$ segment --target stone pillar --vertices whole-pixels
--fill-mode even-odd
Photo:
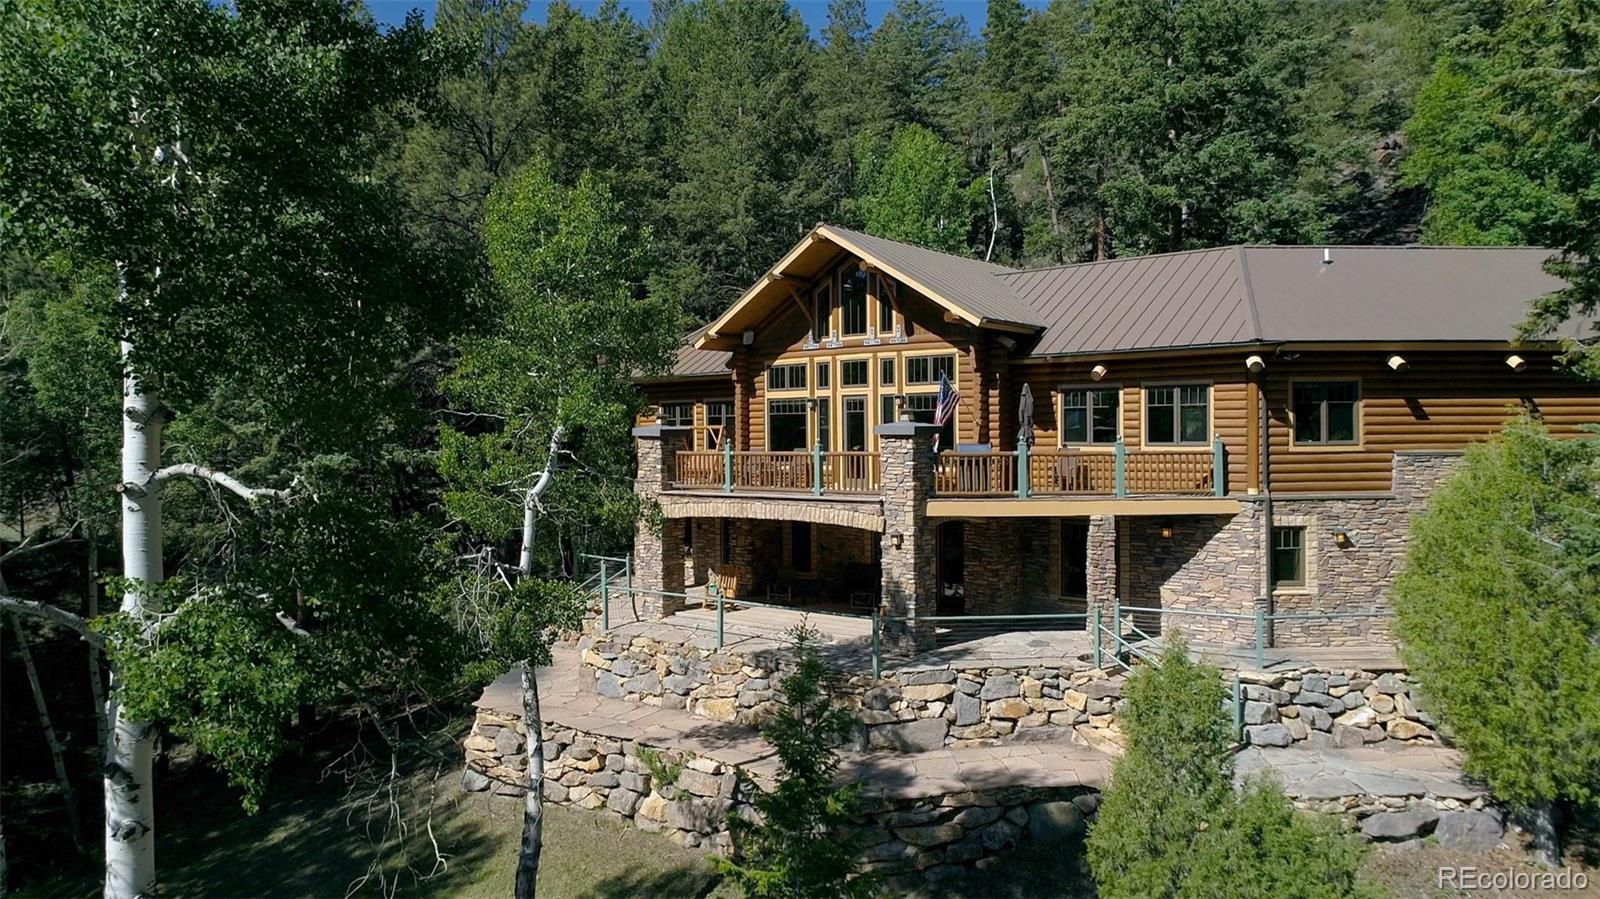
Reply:
[[[1119,550],[1117,537],[1118,523],[1114,515],[1095,515],[1089,517],[1087,541],[1087,612],[1091,620],[1088,629],[1093,633],[1092,619],[1098,614],[1102,625],[1109,630],[1113,625],[1112,613],[1119,594]],[[1102,651],[1114,651],[1114,642],[1106,635],[1102,640]]]
[[[632,581],[637,589],[683,593],[685,562],[683,553],[684,523],[681,519],[660,518],[657,525],[653,508],[662,490],[669,487],[674,473],[676,452],[688,449],[692,433],[690,428],[657,425],[633,428],[639,465],[634,489],[643,507],[634,527],[634,545],[632,555]],[[682,597],[662,596],[657,593],[639,593],[633,598],[642,618],[663,618],[682,610],[685,605]]]
[[[933,462],[932,439],[939,429],[931,424],[901,421],[878,426],[885,527],[881,540],[882,572],[881,588],[886,615],[897,618],[936,614],[937,604],[936,536],[926,514],[926,504],[933,485]],[[884,622],[885,641],[903,648],[930,647],[934,641],[933,624],[896,620]]]

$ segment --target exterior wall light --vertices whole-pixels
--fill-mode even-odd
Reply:
[[[1339,548],[1349,548],[1352,544],[1352,540],[1347,530],[1343,528],[1336,528],[1332,530],[1335,543]]]
[[[1402,356],[1395,354],[1388,357],[1386,361],[1387,365],[1394,371],[1399,372],[1405,372],[1409,367],[1409,362]]]
[[[1252,373],[1260,373],[1265,369],[1266,365],[1265,360],[1259,355],[1249,355],[1245,361],[1246,366],[1248,371]]]
[[[1160,530],[1161,536],[1164,539],[1172,540],[1174,531],[1172,522],[1168,520],[1162,522]]]
[[[1519,355],[1511,354],[1506,357],[1505,361],[1506,365],[1516,372],[1521,372],[1525,370],[1527,366],[1527,361]]]
[[[1096,364],[1090,371],[1090,379],[1097,382],[1104,378],[1108,372],[1107,368],[1103,365]]]
[[[902,549],[904,536],[898,529],[889,533],[889,537],[893,546],[897,550]]]

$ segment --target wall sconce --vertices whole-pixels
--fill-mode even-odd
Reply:
[[[1248,371],[1252,373],[1259,373],[1265,369],[1266,365],[1265,360],[1259,355],[1249,355],[1245,361],[1246,366]]]
[[[1516,372],[1521,372],[1525,370],[1527,366],[1527,361],[1519,355],[1511,354],[1506,357],[1505,362],[1507,366]]]
[[[1409,367],[1409,362],[1402,356],[1395,354],[1388,357],[1386,361],[1387,365],[1395,372],[1405,372]]]
[[[1162,539],[1172,539],[1173,535],[1173,526],[1172,521],[1168,520],[1161,523],[1160,531]]]
[[[904,536],[901,531],[895,530],[888,535],[894,548],[898,550],[903,548],[903,542]]]
[[[1349,548],[1352,544],[1351,538],[1347,530],[1343,528],[1333,528],[1333,535],[1336,546],[1340,548]]]
[[[1103,365],[1096,364],[1090,371],[1090,379],[1097,382],[1104,378],[1108,372],[1107,368]]]

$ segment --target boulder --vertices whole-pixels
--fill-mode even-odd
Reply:
[[[1070,801],[1049,801],[1031,804],[1027,809],[1026,833],[1029,840],[1039,845],[1053,845],[1083,835],[1085,824],[1082,811]]]
[[[954,693],[954,685],[946,684],[929,684],[906,686],[901,691],[903,697],[909,701],[915,701],[928,702],[945,700]]]
[[[1333,717],[1325,710],[1315,706],[1296,706],[1300,711],[1300,718],[1313,730],[1326,732],[1331,730],[1333,725]]]
[[[945,668],[916,671],[912,671],[901,676],[900,680],[903,685],[908,686],[943,684],[954,684],[957,676],[953,670]]]
[[[658,794],[653,793],[643,798],[637,809],[637,816],[643,818],[654,821],[665,821],[667,816],[668,801]]]
[[[1395,673],[1386,673],[1381,675],[1373,682],[1379,693],[1393,696],[1408,693],[1405,683],[1401,681]]]
[[[1033,712],[1032,708],[1026,701],[1019,698],[1008,698],[991,702],[989,706],[989,717],[1013,720],[1024,718]]]
[[[943,823],[901,828],[895,831],[895,835],[901,840],[913,846],[928,847],[946,844],[961,838],[966,833],[960,825],[953,823]]]
[[[685,675],[673,674],[662,679],[662,685],[666,690],[678,695],[686,695],[693,689],[694,683],[693,679]]]
[[[1332,730],[1332,740],[1335,748],[1356,748],[1364,745],[1366,741],[1362,730],[1348,726],[1335,724]]]
[[[675,784],[681,791],[704,797],[719,797],[726,798],[731,795],[731,778],[721,775],[710,774],[686,767],[679,774]]]
[[[1246,724],[1257,725],[1277,723],[1280,717],[1276,705],[1262,701],[1245,701],[1243,709],[1243,719]]]
[[[1403,740],[1415,739],[1421,737],[1431,736],[1431,730],[1418,722],[1403,718],[1397,718],[1388,722],[1386,726],[1388,735],[1396,739]]]
[[[1014,675],[996,675],[985,680],[979,694],[981,699],[988,701],[1020,696],[1020,683]]]
[[[717,799],[685,797],[667,804],[666,811],[666,822],[675,828],[696,833],[710,833],[718,830],[725,825],[724,818],[728,806],[726,802]]]
[[[1374,726],[1378,723],[1378,713],[1367,707],[1356,708],[1338,716],[1335,720],[1336,724],[1354,728],[1363,729]]]
[[[1487,810],[1450,811],[1440,812],[1434,833],[1441,846],[1464,851],[1479,852],[1491,850],[1500,845],[1505,833],[1505,827],[1502,817],[1497,811]]]
[[[732,721],[737,715],[737,705],[735,699],[731,698],[702,699],[696,706],[696,715],[720,721]]]
[[[489,779],[482,773],[469,766],[463,771],[462,788],[467,792],[481,792],[487,790],[490,785]]]
[[[1324,692],[1303,690],[1295,696],[1294,700],[1297,705],[1318,707],[1334,713],[1346,711],[1343,701]]]
[[[927,752],[942,748],[949,729],[949,722],[941,717],[893,724],[882,725],[870,728],[868,732],[868,748],[901,752]]]
[[[1306,674],[1301,681],[1302,689],[1303,693],[1307,692],[1321,694],[1326,694],[1329,686],[1328,680],[1325,675],[1315,674]]]
[[[881,711],[888,710],[898,695],[896,691],[889,687],[880,685],[867,690],[862,696],[861,703],[863,709]]]
[[[1370,840],[1396,842],[1423,837],[1432,830],[1440,817],[1438,812],[1427,806],[1418,806],[1404,811],[1379,813],[1368,817],[1361,824],[1361,833]]]
[[[1273,723],[1245,727],[1245,733],[1247,742],[1252,745],[1262,746],[1285,747],[1290,745],[1293,741],[1291,733],[1283,724]]]
[[[1122,697],[1122,690],[1124,681],[1120,678],[1112,678],[1103,680],[1092,681],[1082,686],[1082,691],[1091,699],[1118,699]]]
[[[615,675],[609,672],[601,672],[596,676],[595,685],[595,692],[602,697],[611,698],[621,698],[626,694],[622,688],[620,679]]]
[[[631,817],[640,801],[639,794],[620,789],[614,789],[608,796],[606,800],[606,807],[625,817]]]

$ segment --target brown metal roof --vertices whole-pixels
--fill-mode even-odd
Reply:
[[[710,325],[705,325],[688,334],[678,350],[677,355],[668,377],[679,378],[729,374],[731,370],[731,352],[726,350],[707,349],[697,348],[696,344]]]
[[[1563,282],[1543,272],[1543,263],[1553,251],[1536,248],[1329,247],[1324,265],[1322,247],[1237,246],[1139,257],[1019,272],[1002,278],[1049,322],[1032,356],[1287,341],[1310,342],[1510,341],[1531,300],[1561,287]]]

